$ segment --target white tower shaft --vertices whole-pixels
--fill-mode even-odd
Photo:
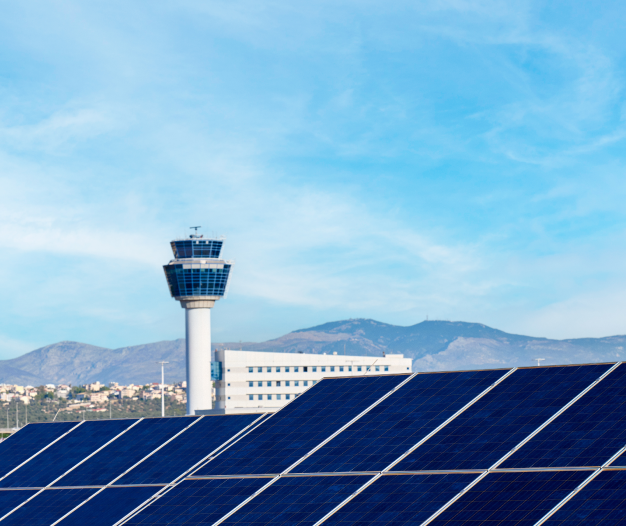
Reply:
[[[206,307],[198,308],[187,305],[185,309],[186,325],[186,358],[187,380],[187,414],[194,415],[196,410],[212,410],[211,351],[211,309]]]

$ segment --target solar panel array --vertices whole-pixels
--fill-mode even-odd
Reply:
[[[268,415],[235,415],[31,424],[0,444],[0,520],[3,524],[120,526],[239,525],[313,526],[450,525],[545,525],[553,526],[626,524],[626,364],[586,365],[324,379],[276,413]]]

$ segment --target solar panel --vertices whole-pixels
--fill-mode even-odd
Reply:
[[[292,525],[296,524],[301,526],[312,525],[321,519],[337,505],[363,485],[371,477],[363,476],[314,476],[310,477],[282,477],[223,522],[224,525],[246,525],[254,523],[259,524]]]
[[[383,469],[457,411],[504,375],[507,371],[493,371],[473,371],[442,374],[419,374],[358,420],[297,467],[295,471],[310,473],[316,472],[379,471]]]
[[[43,487],[55,480],[69,469],[112,439],[133,424],[137,420],[126,420],[92,421],[85,422],[51,446],[43,453],[24,465],[0,482],[0,487]]]
[[[144,419],[109,445],[55,483],[54,486],[70,486],[103,485],[107,484],[130,468],[144,457],[191,423],[191,417],[157,418]]]
[[[280,473],[288,467],[406,379],[407,375],[388,375],[330,379],[326,379],[304,393],[282,409],[245,437],[197,472],[200,475]]]
[[[584,396],[502,464],[502,468],[569,466],[600,466],[626,444],[626,365],[621,365]]]
[[[584,526],[603,525],[608,526],[626,523],[626,470],[619,471],[603,471],[572,498],[544,523],[545,526]]]
[[[35,494],[38,490],[0,490],[0,518],[9,512]]]
[[[610,365],[597,365],[519,369],[393,468],[398,471],[423,470],[487,469],[605,372]]]
[[[115,483],[117,484],[132,484],[169,483],[200,461],[236,434],[259,418],[258,414],[240,415],[208,416],[202,418],[182,434],[140,464]]]
[[[443,474],[441,475],[401,475],[381,477],[327,519],[324,524],[330,526],[376,526],[385,524],[404,525],[416,525],[427,519],[478,476],[474,474]]]
[[[44,490],[38,495],[12,513],[2,521],[3,526],[48,526],[60,518],[98,490],[94,489],[80,488],[82,489],[50,489]]]
[[[527,368],[514,371],[479,371],[325,379],[272,416],[236,415],[29,425],[0,446],[0,468],[13,472],[0,481],[0,511],[3,524],[112,526],[120,521],[130,525],[165,526],[207,524],[313,526],[318,523],[364,526],[435,524],[497,524],[534,525],[593,473],[595,468],[626,444],[625,366],[615,368],[600,383],[594,383],[612,364]],[[626,521],[626,470],[616,471],[615,466],[626,461],[619,458],[550,517],[548,525],[617,524]],[[501,467],[516,467],[518,471],[485,471],[521,443],[525,444]],[[420,446],[386,474],[371,476],[398,460],[419,442]],[[6,489],[42,487],[64,474],[53,486],[36,493],[34,489]],[[204,462],[203,466],[185,480],[180,477]]]
[[[490,524],[524,526],[532,526],[574,489],[581,482],[591,473],[586,471],[566,471],[564,472],[514,472],[489,474],[430,523],[434,525],[460,525],[469,526],[481,524]]]
[[[62,423],[36,424],[29,424],[0,443],[0,473],[3,477],[12,470],[50,444],[77,425],[77,422],[66,422]]]
[[[247,478],[243,479],[225,479],[187,480],[182,482],[125,523],[127,525],[146,525],[159,526],[167,524],[185,524],[189,525],[200,524],[212,524],[244,501],[272,479],[266,478]]]
[[[155,487],[124,487],[120,488],[110,487],[100,492],[61,521],[58,526],[111,526],[131,512],[156,493],[161,488]]]

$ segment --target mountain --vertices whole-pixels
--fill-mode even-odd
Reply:
[[[535,365],[535,358],[544,358],[543,364],[592,363],[623,360],[625,355],[626,336],[561,340],[553,340],[506,333],[482,324],[461,322],[427,321],[406,327],[396,326],[367,319],[353,319],[328,323],[314,327],[295,331],[276,339],[261,343],[215,343],[214,347],[266,352],[294,352],[379,356],[383,353],[402,354],[413,359],[413,371],[455,370]],[[62,342],[47,346],[11,360],[0,361],[0,383],[11,383],[37,385],[48,383],[63,383],[82,384],[96,381],[143,384],[160,380],[160,367],[155,363],[162,360],[170,362],[166,367],[166,380],[170,382],[183,380],[185,376],[185,340],[179,339],[116,349],[107,349],[77,342]]]

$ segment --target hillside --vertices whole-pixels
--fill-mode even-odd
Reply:
[[[403,354],[414,359],[414,371],[427,371],[522,366],[534,365],[534,358],[545,358],[544,364],[586,363],[623,360],[625,355],[626,336],[561,340],[554,340],[510,334],[477,323],[437,321],[427,321],[407,327],[396,326],[366,319],[356,319],[333,322],[310,328],[295,331],[276,339],[261,343],[216,343],[215,347],[260,351],[317,353],[380,356],[382,352]],[[179,381],[185,378],[184,339],[179,339],[116,349],[107,349],[76,342],[62,342],[47,346],[11,360],[0,361],[0,382],[39,385],[43,383],[71,383],[75,385],[98,380],[102,382],[141,383],[160,381],[160,368],[155,362],[162,360],[171,362],[166,369],[167,381]]]

